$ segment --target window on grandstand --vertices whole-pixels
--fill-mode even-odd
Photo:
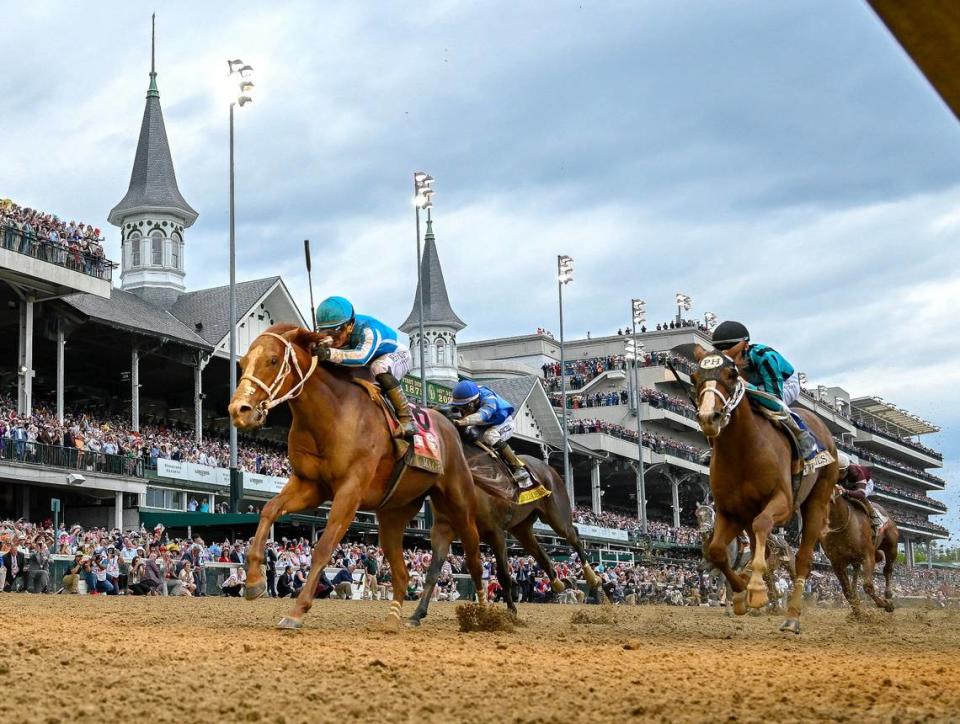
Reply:
[[[184,493],[180,491],[171,490],[148,487],[146,494],[146,506],[152,508],[156,508],[178,510],[184,510]]]
[[[159,231],[155,231],[151,233],[152,251],[152,264],[155,266],[163,266],[163,234]]]
[[[178,234],[173,234],[171,238],[171,266],[176,269],[182,269],[182,240]]]
[[[436,342],[436,365],[446,365],[446,347],[445,342],[443,338],[438,338]]]
[[[141,264],[141,236],[139,232],[133,232],[129,239],[130,253],[129,258],[131,267],[139,267]]]

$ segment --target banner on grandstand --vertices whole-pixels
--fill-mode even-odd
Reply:
[[[185,481],[198,482],[225,487],[229,487],[229,470],[224,468],[216,468],[197,464],[157,458],[156,462],[158,476],[168,478]]]
[[[629,543],[629,534],[627,530],[605,528],[583,524],[574,523],[580,535],[598,539],[615,541],[625,543]],[[536,531],[552,532],[552,529],[546,524],[538,520],[533,526]]]
[[[251,490],[273,494],[278,493],[286,483],[288,479],[284,477],[279,477],[255,474],[244,472],[242,476],[244,490]]]

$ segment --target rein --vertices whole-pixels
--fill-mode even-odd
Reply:
[[[258,404],[258,409],[264,413],[276,406],[297,397],[301,394],[306,383],[316,370],[318,363],[317,355],[312,355],[310,366],[305,375],[300,367],[294,346],[291,342],[280,335],[272,332],[265,332],[259,336],[270,336],[280,341],[285,347],[283,358],[279,369],[272,383],[268,386],[257,377],[245,374],[240,378],[240,382],[248,381],[253,383],[266,393],[267,397]],[[295,371],[300,380],[282,397],[277,396],[288,376]]]
[[[829,517],[827,526],[822,535],[829,535],[843,532],[848,527],[852,517],[851,508],[851,504],[845,500],[846,516],[843,523],[837,527],[829,527]],[[831,504],[835,503],[838,499],[844,497],[835,492],[831,497]]]
[[[715,395],[722,403],[720,412],[722,416],[720,427],[721,429],[729,423],[732,413],[744,398],[747,388],[742,378],[738,377],[736,385],[733,392],[729,398],[717,388],[716,381],[711,380],[706,383],[699,393],[700,404],[697,405],[698,409],[702,403],[703,397],[708,393]]]

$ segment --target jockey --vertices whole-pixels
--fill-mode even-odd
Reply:
[[[869,511],[874,537],[882,525],[878,511],[868,500],[874,489],[874,485],[869,470],[863,466],[851,463],[849,456],[842,451],[838,451],[838,461],[839,475],[838,484],[843,490],[842,494],[846,497],[860,501]]]
[[[318,359],[352,367],[369,366],[383,393],[388,399],[396,412],[401,431],[404,437],[413,436],[415,429],[409,403],[404,395],[399,382],[411,369],[413,360],[409,349],[398,342],[396,331],[373,317],[355,314],[353,306],[347,299],[333,295],[322,302],[315,313],[318,333],[328,335],[329,345],[318,346],[316,352]]]
[[[749,343],[737,364],[747,381],[752,400],[774,412],[783,413],[783,422],[791,431],[799,444],[802,457],[806,460],[812,459],[817,454],[817,442],[800,417],[792,412],[789,407],[800,395],[799,377],[793,366],[777,351],[768,346],[760,344],[749,344],[750,336],[748,330],[741,322],[725,321],[716,328],[713,335],[713,347],[724,352],[745,341]]]
[[[457,426],[466,428],[465,433],[468,438],[479,439],[499,453],[511,469],[514,480],[521,490],[532,486],[531,478],[524,465],[507,442],[515,430],[513,406],[488,388],[469,380],[465,380],[458,383],[453,390],[451,404],[460,409],[461,417],[454,422]]]

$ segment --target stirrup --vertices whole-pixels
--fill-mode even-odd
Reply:
[[[407,439],[412,438],[416,432],[416,426],[412,418],[410,418],[405,421],[398,419],[398,430],[401,438]]]
[[[533,487],[533,480],[527,471],[523,468],[522,468],[513,472],[512,475],[514,481],[518,486],[520,490],[525,490]]]

